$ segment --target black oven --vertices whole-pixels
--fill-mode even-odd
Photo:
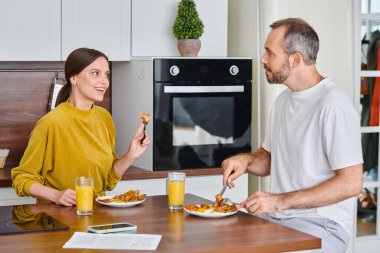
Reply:
[[[219,167],[224,159],[240,152],[251,152],[252,73],[252,60],[245,58],[206,59],[200,58],[162,58],[153,60],[154,97],[153,112],[153,170],[172,170],[196,168],[210,168]]]

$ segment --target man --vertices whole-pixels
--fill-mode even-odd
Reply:
[[[355,198],[360,192],[362,187],[362,157],[359,118],[349,97],[335,84],[329,79],[322,76],[317,70],[315,64],[319,47],[319,37],[310,25],[301,19],[290,18],[274,22],[270,27],[272,28],[265,42],[265,51],[261,59],[269,83],[281,83],[289,87],[279,95],[273,106],[265,139],[261,147],[252,153],[239,154],[222,162],[223,182],[230,187],[234,187],[234,180],[247,171],[258,176],[270,176],[270,192],[255,192],[239,205],[251,213],[322,238],[322,249],[315,252],[344,252],[348,246],[350,229],[352,229]]]

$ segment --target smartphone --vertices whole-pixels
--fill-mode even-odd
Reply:
[[[137,229],[137,226],[133,224],[127,223],[114,223],[112,224],[104,224],[100,225],[88,226],[88,231],[95,233],[110,233],[135,230]]]

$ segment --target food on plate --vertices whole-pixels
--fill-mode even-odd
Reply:
[[[200,208],[197,206],[192,204],[188,204],[184,207],[188,210],[191,211],[196,211]]]
[[[151,118],[152,116],[151,114],[145,113],[141,113],[140,112],[139,117],[144,124],[147,124]]]
[[[207,212],[212,213],[216,212],[217,213],[227,213],[234,212],[238,210],[235,204],[227,204],[223,202],[223,198],[222,198],[220,194],[216,195],[216,203],[209,204],[205,203],[199,204],[201,205],[188,204],[184,207],[189,211],[193,211],[203,213]]]
[[[135,202],[144,200],[146,198],[146,194],[140,194],[140,191],[138,190],[131,190],[123,194],[117,195],[111,198],[98,199],[99,202],[108,203],[120,203]]]

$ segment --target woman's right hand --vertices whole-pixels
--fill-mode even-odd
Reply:
[[[76,205],[76,194],[75,190],[70,189],[66,189],[61,191],[41,184],[42,183],[36,182],[30,186],[29,190],[29,194],[34,197],[37,198],[47,200],[59,205],[68,206],[72,206]]]
[[[71,189],[65,189],[67,190],[59,191],[57,189],[57,192],[54,197],[53,202],[59,205],[68,206],[72,206],[76,205],[76,191]]]
[[[129,157],[131,158],[133,162],[136,160],[144,153],[148,146],[150,142],[149,134],[148,133],[144,131],[144,125],[145,124],[141,123],[138,128],[132,140],[131,141],[127,152]]]

